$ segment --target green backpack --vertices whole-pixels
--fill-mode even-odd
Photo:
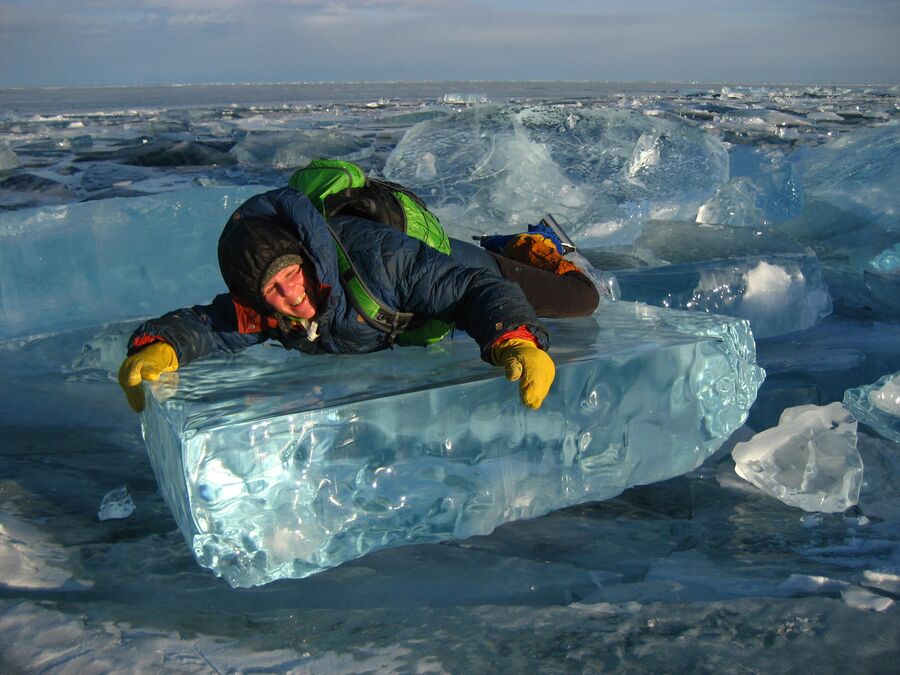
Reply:
[[[294,173],[289,182],[290,187],[306,195],[327,220],[338,215],[352,215],[391,226],[445,254],[450,254],[450,242],[437,217],[430,213],[422,200],[412,192],[397,184],[367,177],[359,166],[346,161],[318,159]],[[434,319],[421,319],[410,313],[396,311],[386,306],[367,288],[335,233],[329,228],[337,250],[341,279],[355,308],[368,323],[379,330],[386,332],[400,345],[427,345],[441,340],[452,328],[452,324]]]

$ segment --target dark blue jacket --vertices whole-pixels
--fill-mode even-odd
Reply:
[[[306,196],[288,187],[253,196],[236,211],[243,217],[275,216],[294,225],[306,258],[311,259],[320,289],[320,306],[314,319],[318,324],[319,339],[309,342],[303,329],[284,331],[270,318],[262,317],[236,303],[229,294],[218,295],[211,304],[180,309],[140,325],[129,342],[129,354],[160,338],[174,346],[180,365],[215,352],[236,352],[269,339],[277,339],[286,347],[312,353],[365,353],[391,347],[390,336],[368,325],[353,308],[340,281],[335,245],[323,218]],[[546,350],[550,339],[518,286],[487,267],[468,267],[391,227],[354,217],[338,217],[329,222],[366,285],[383,304],[397,310],[450,322],[471,335],[480,345],[483,359],[490,361],[490,347],[501,336],[524,326]]]

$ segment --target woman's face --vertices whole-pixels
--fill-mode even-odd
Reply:
[[[311,319],[315,316],[317,310],[315,292],[310,283],[310,278],[302,266],[297,263],[284,268],[273,276],[263,289],[263,296],[268,305],[278,312],[285,315],[298,318]]]

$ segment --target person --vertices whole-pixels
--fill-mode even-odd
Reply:
[[[179,309],[140,324],[129,339],[128,354],[119,370],[119,382],[132,409],[139,412],[145,407],[141,381],[153,381],[187,363],[213,353],[236,352],[273,338],[287,348],[311,354],[368,353],[401,344],[429,344],[455,326],[467,332],[479,344],[483,360],[504,368],[507,379],[519,382],[520,399],[528,408],[539,408],[555,377],[555,365],[547,353],[550,337],[538,318],[588,315],[596,308],[600,297],[589,277],[562,256],[549,232],[494,238],[494,252],[460,240],[450,240],[449,256],[359,210],[359,200],[351,200],[325,218],[309,196],[289,186],[250,197],[228,220],[218,241],[218,262],[228,293],[216,296],[210,304]]]

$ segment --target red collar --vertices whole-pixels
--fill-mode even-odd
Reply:
[[[244,334],[261,332],[264,330],[277,328],[278,322],[274,317],[263,315],[252,308],[241,303],[232,294],[231,297],[235,310],[237,322],[238,332]]]

